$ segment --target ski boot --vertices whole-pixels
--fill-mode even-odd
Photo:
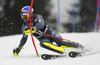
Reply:
[[[64,54],[65,55],[67,55],[73,58],[79,56],[81,56],[79,55],[83,52],[83,48],[84,48],[81,44],[77,43],[70,42],[66,41],[63,41],[62,45],[60,46],[65,49]]]
[[[13,54],[14,56],[18,56],[19,52],[21,51],[22,47],[18,47],[13,50]]]

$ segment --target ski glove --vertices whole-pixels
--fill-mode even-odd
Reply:
[[[19,53],[22,48],[23,47],[18,47],[14,49],[13,50],[13,54],[14,56],[18,56]]]
[[[26,30],[23,32],[27,35],[31,34],[30,33],[30,29]],[[35,25],[32,29],[32,33],[35,33],[36,31],[36,29]]]

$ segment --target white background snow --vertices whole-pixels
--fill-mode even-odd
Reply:
[[[37,57],[35,52],[34,47],[31,40],[31,36],[28,37],[28,40],[26,44],[22,50],[21,51],[19,55],[19,57],[15,57],[13,56],[13,52],[12,52],[14,48],[18,46],[20,42],[20,40],[22,36],[23,35],[16,35],[10,36],[0,37],[0,65],[99,65],[100,63],[100,33],[63,33],[59,34],[64,38],[66,39],[70,39],[70,40],[78,42],[83,45],[89,45],[87,46],[93,48],[93,54],[88,55],[81,57],[76,58],[72,58],[68,57],[59,59],[51,60],[44,60],[40,58],[42,57]],[[40,47],[39,42],[39,41],[35,39],[35,43],[37,48],[40,55],[45,53],[50,54],[57,54],[57,53],[50,51]]]

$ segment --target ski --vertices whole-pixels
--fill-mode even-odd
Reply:
[[[72,58],[74,58],[82,55],[81,54],[80,52],[76,52],[72,51],[73,52],[69,52],[68,56]]]
[[[74,58],[83,56],[88,54],[92,54],[88,52],[91,52],[89,51],[84,53],[72,51],[70,52],[69,53],[65,55],[66,54],[58,55],[46,54],[42,54],[41,57],[42,59],[47,60],[55,59],[59,58],[63,58],[67,56],[68,57]]]
[[[60,58],[66,57],[68,55],[56,55],[46,54],[42,54],[41,57],[42,59],[47,60],[55,59]],[[74,58],[78,56],[81,56],[81,53],[77,52],[70,52],[68,56],[72,58]]]
[[[55,59],[59,58],[66,57],[66,55],[56,55],[46,54],[42,54],[41,57],[42,59],[47,60]]]
[[[83,56],[91,53],[90,51],[94,50],[92,48],[88,48],[84,47],[86,48],[81,52],[76,51],[72,50],[68,50],[67,48],[68,52],[61,55],[57,55],[47,54],[43,54],[42,53],[41,58],[45,60],[49,60],[53,59],[62,58],[67,56],[68,57],[74,58]]]

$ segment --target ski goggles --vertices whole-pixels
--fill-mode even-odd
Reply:
[[[26,19],[29,18],[29,13],[21,13],[21,17],[22,19]]]

